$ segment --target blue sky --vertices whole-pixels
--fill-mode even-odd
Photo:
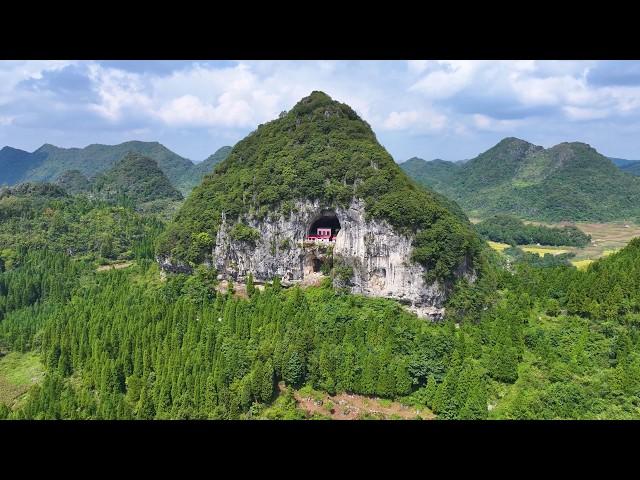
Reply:
[[[182,156],[199,162],[223,145],[232,145],[261,124],[272,119],[312,91],[321,90],[353,107],[373,128],[381,142],[399,163],[415,155],[427,159],[459,160],[473,157],[508,136],[515,136],[546,147],[565,141],[586,141],[605,155],[640,160],[640,61],[406,61],[0,61],[0,144],[32,151],[45,143],[66,147],[82,147],[94,143],[114,144],[129,140],[158,141]]]

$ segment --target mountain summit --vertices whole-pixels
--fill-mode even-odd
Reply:
[[[480,245],[467,219],[450,208],[450,201],[411,182],[377,140],[369,125],[349,106],[333,100],[323,92],[312,92],[279,118],[260,126],[235,146],[229,155],[190,195],[160,242],[158,253],[167,270],[177,265],[193,266],[207,260],[224,277],[242,281],[250,272],[257,281],[267,281],[277,276],[290,283],[306,280],[321,272],[339,274],[342,282],[356,292],[402,299],[417,309],[440,308],[445,298],[444,285],[473,270]],[[325,240],[332,253],[323,253],[317,241]]]
[[[109,199],[115,199],[121,196],[126,197],[138,204],[164,199],[173,200],[179,200],[183,198],[180,192],[174,188],[169,180],[154,160],[136,153],[128,153],[123,159],[117,162],[112,168],[96,177],[93,188],[100,196]]]
[[[401,164],[402,168],[420,183],[431,187],[457,201],[471,216],[484,216],[501,213],[508,213],[535,220],[552,221],[602,221],[640,217],[640,179],[622,172],[610,160],[585,143],[575,142],[565,142],[547,149],[516,138],[506,138],[490,149],[465,163],[458,165],[450,164],[445,167],[416,162]]]

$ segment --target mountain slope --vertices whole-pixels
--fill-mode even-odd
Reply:
[[[513,214],[523,218],[551,221],[571,220],[576,221],[604,221],[617,219],[636,218],[640,215],[640,180],[620,170],[607,158],[585,143],[562,143],[548,149],[514,138],[506,138],[489,150],[460,166],[452,172],[448,169],[424,168],[414,162],[411,174],[420,183],[428,185],[457,201],[468,214],[481,217],[501,213]]]
[[[24,176],[27,171],[42,160],[42,155],[32,153],[6,146],[0,150],[0,185],[10,185],[18,183]]]
[[[196,264],[203,260],[212,247],[222,221],[222,213],[230,223],[244,216],[260,220],[292,215],[297,202],[316,202],[324,208],[347,208],[355,200],[363,201],[367,218],[385,220],[397,231],[414,238],[412,258],[439,277],[447,277],[467,258],[472,263],[479,247],[476,236],[466,218],[461,218],[450,210],[438,195],[417,185],[407,177],[377,140],[371,128],[347,105],[336,102],[322,92],[313,92],[280,118],[262,125],[235,146],[230,154],[190,195],[161,240],[158,249],[158,255]]]
[[[204,176],[205,175],[212,172],[216,165],[218,164],[228,157],[232,150],[232,147],[228,146],[224,146],[219,149],[213,154],[203,161],[192,166],[181,178],[182,185],[191,185],[194,187],[199,184]]]
[[[430,161],[426,161],[416,157],[414,157],[406,161],[399,165],[409,176],[417,181],[421,184],[439,191],[446,189],[447,185],[452,182],[455,177],[455,172],[460,168],[460,164],[455,163],[438,159]]]
[[[129,153],[109,170],[100,174],[95,178],[93,188],[96,193],[103,198],[112,200],[124,196],[136,203],[144,203],[162,199],[179,200],[183,198],[181,193],[173,187],[169,180],[154,160],[139,154]]]

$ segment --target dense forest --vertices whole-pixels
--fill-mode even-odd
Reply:
[[[277,279],[261,292],[248,280],[246,299],[216,291],[213,272],[200,268],[193,276],[171,275],[163,282],[148,250],[137,255],[137,267],[121,271],[96,272],[89,263],[60,252],[22,250],[12,267],[0,275],[0,346],[13,351],[37,350],[46,369],[45,379],[31,390],[25,402],[14,412],[2,406],[2,415],[11,418],[213,418],[303,418],[291,398],[277,398],[277,382],[297,388],[307,385],[329,392],[343,391],[390,398],[431,408],[439,418],[637,418],[640,414],[640,240],[634,240],[629,246],[581,271],[569,266],[539,267],[517,262],[510,271],[501,267],[495,258],[481,280],[472,285],[461,285],[449,302],[446,322],[433,323],[418,319],[395,302],[352,295],[332,288],[328,279],[322,287],[283,289]]]
[[[519,245],[536,244],[556,246],[569,246],[584,247],[590,242],[591,237],[583,232],[575,226],[549,227],[542,225],[525,224],[521,219],[508,215],[496,215],[476,224],[476,230],[487,239],[497,242],[507,243],[514,246]]]
[[[22,184],[16,187],[7,187],[0,189],[0,265],[10,268],[20,257],[20,251],[37,251],[46,249],[66,253],[82,259],[100,263],[107,263],[111,261],[135,259],[138,250],[152,251],[156,235],[164,228],[162,221],[151,216],[144,216],[134,211],[126,198],[119,202],[113,203],[92,199],[82,195],[70,196],[58,186],[45,184]]]

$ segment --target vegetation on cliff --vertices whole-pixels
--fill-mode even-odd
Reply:
[[[83,193],[87,193],[91,191],[92,185],[89,179],[78,170],[69,170],[64,172],[56,179],[55,183],[62,188],[68,193],[73,195]]]

